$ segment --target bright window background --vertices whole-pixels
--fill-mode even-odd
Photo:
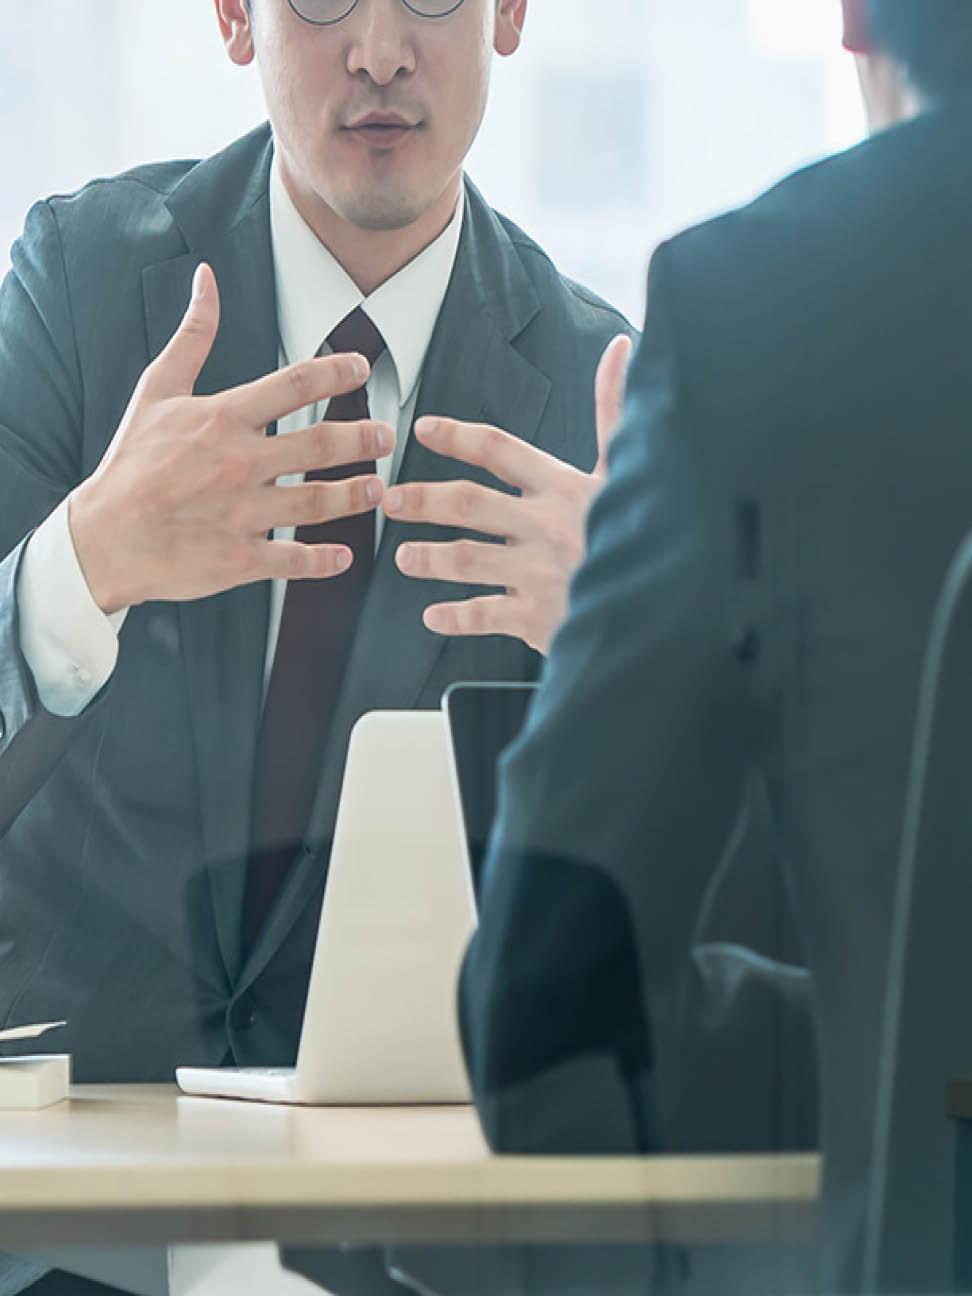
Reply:
[[[645,268],[652,248],[669,233],[749,198],[790,170],[861,138],[863,122],[851,60],[841,52],[837,0],[531,0],[527,36],[520,55],[497,64],[491,108],[468,169],[492,202],[543,244],[565,272],[593,287],[637,319],[641,316]],[[263,119],[257,73],[233,68],[223,53],[210,0],[28,0],[0,0],[0,134],[6,154],[0,184],[0,273],[8,267],[7,252],[32,201],[144,161],[206,155]]]

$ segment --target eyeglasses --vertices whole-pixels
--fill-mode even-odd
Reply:
[[[348,17],[357,6],[360,0],[289,0],[290,6],[297,16],[310,24],[317,26],[326,26],[336,24]],[[465,0],[401,0],[404,6],[414,14],[422,18],[435,19],[447,17],[460,8]]]

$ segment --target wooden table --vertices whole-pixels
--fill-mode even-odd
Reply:
[[[490,1156],[472,1110],[464,1108],[300,1109],[181,1097],[170,1087],[76,1088],[69,1103],[36,1113],[0,1112],[0,1249],[271,1240],[288,1243],[447,1243],[729,1241],[808,1236],[815,1211],[820,1170],[816,1156],[520,1159]]]

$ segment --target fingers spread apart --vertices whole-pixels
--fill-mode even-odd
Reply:
[[[242,420],[255,429],[259,429],[310,406],[360,389],[368,379],[369,367],[364,357],[353,355],[335,355],[301,362],[226,393],[220,399],[228,404]]]
[[[437,543],[408,542],[400,546],[396,555],[397,565],[404,574],[412,578],[507,588],[511,584],[515,573],[515,559],[510,549],[505,544],[487,543],[468,540],[460,540],[455,542]]]
[[[530,493],[544,491],[554,485],[565,467],[559,460],[509,433],[489,425],[465,423],[443,418],[422,418],[415,425],[416,436],[427,448],[439,454],[484,469],[500,480],[524,492]]]
[[[492,595],[470,599],[464,602],[437,604],[426,609],[423,619],[427,628],[437,634],[448,637],[478,637],[492,635],[521,638],[522,632],[515,599],[506,595]]]
[[[533,530],[530,512],[521,499],[473,482],[456,481],[443,483],[412,483],[395,486],[385,495],[384,508],[386,515],[396,521],[455,527],[507,539],[522,540],[529,538]]]
[[[384,458],[394,449],[395,434],[388,425],[371,421],[346,423],[319,423],[307,429],[264,439],[259,446],[258,478],[263,484],[283,477],[371,463]]]
[[[383,487],[380,477],[368,476],[333,482],[311,482],[290,486],[263,486],[255,493],[248,506],[248,529],[260,534],[279,528],[321,525],[341,518],[354,516],[373,510],[381,499]]]

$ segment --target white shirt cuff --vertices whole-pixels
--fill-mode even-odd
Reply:
[[[92,597],[76,554],[70,530],[67,498],[34,533],[25,549],[17,590],[21,650],[33,676],[41,703],[50,714],[74,718],[84,710],[113,675],[118,655],[118,634],[127,614],[127,609],[105,616]]]

